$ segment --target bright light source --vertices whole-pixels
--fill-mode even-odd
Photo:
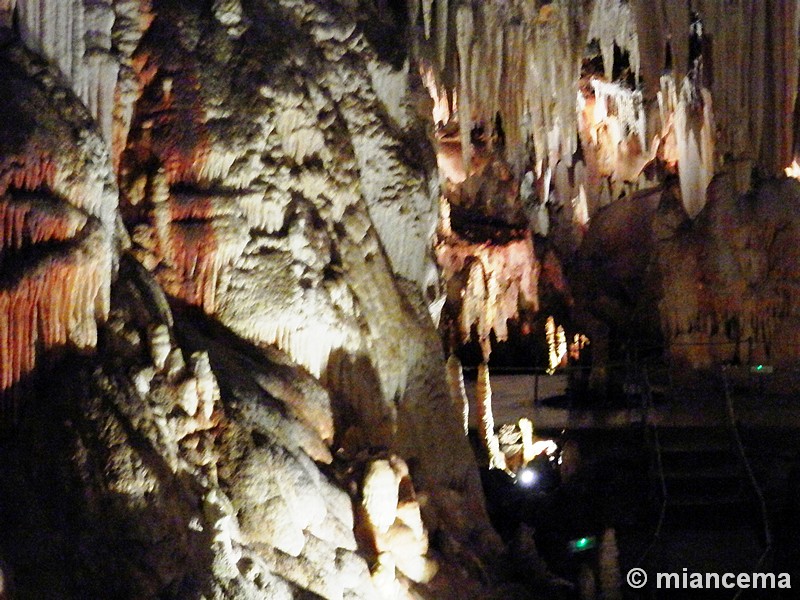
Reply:
[[[569,546],[570,550],[574,553],[585,551],[595,547],[596,545],[596,538],[592,536],[588,537],[583,537],[569,542]]]
[[[538,478],[538,474],[534,470],[527,468],[520,470],[517,474],[517,479],[521,485],[526,487],[530,487],[534,485]]]

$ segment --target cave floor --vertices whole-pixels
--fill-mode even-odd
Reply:
[[[692,427],[713,426],[728,420],[725,398],[718,382],[712,382],[707,386],[694,386],[675,391],[671,400],[656,396],[652,410],[648,416],[640,406],[623,402],[593,401],[590,397],[580,402],[572,401],[567,395],[566,377],[558,375],[551,376],[526,374],[506,375],[491,375],[493,413],[496,426],[514,422],[523,417],[529,418],[538,430],[626,428],[646,420],[659,426],[672,427]],[[734,389],[733,397],[738,422],[746,427],[775,427],[800,429],[800,404],[796,400],[800,395],[760,392],[757,386]],[[470,404],[470,426],[475,427],[475,381],[467,376],[465,385]]]

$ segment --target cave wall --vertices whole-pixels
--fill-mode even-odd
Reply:
[[[462,584],[479,598],[482,564],[496,553],[462,424],[445,388],[444,359],[428,306],[439,285],[428,241],[438,208],[433,155],[417,121],[411,117],[410,70],[381,60],[359,30],[350,2],[62,2],[39,0],[0,4],[4,107],[0,117],[0,195],[3,205],[2,283],[3,469],[12,486],[4,486],[0,506],[4,530],[14,532],[0,548],[4,579],[14,594],[97,598],[110,589],[120,597],[354,598],[415,597],[437,587],[445,594]],[[39,545],[42,536],[57,540],[50,550]]]

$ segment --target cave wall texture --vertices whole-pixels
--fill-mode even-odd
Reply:
[[[800,187],[795,179],[777,179],[792,160],[798,65],[798,7],[793,1],[690,2],[598,0],[488,2],[323,0],[0,0],[0,531],[0,596],[71,598],[484,598],[497,591],[492,571],[503,548],[487,520],[474,459],[464,435],[463,397],[448,390],[443,349],[478,340],[487,360],[492,344],[559,304],[593,340],[599,362],[610,330],[634,327],[665,342],[672,358],[698,369],[733,360],[794,363],[800,350],[798,246]]]
[[[444,356],[421,290],[439,285],[429,243],[438,211],[434,154],[414,111],[406,76],[378,57],[356,26],[354,5],[304,2],[35,2],[2,4],[2,177],[3,234],[2,345],[4,468],[2,565],[10,592],[41,597],[284,597],[367,598],[407,596],[433,578],[469,581],[478,595],[480,571],[496,540],[485,516],[475,466],[445,384]],[[444,540],[449,559],[428,548],[429,533]]]

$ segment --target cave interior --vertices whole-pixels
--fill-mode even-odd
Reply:
[[[675,573],[676,586],[707,589],[732,572],[739,588],[772,586],[759,597],[791,597],[791,579],[800,580],[800,0],[0,0],[0,598],[337,600],[606,599],[661,597],[656,574]],[[636,568],[651,576],[649,584],[631,577]]]

